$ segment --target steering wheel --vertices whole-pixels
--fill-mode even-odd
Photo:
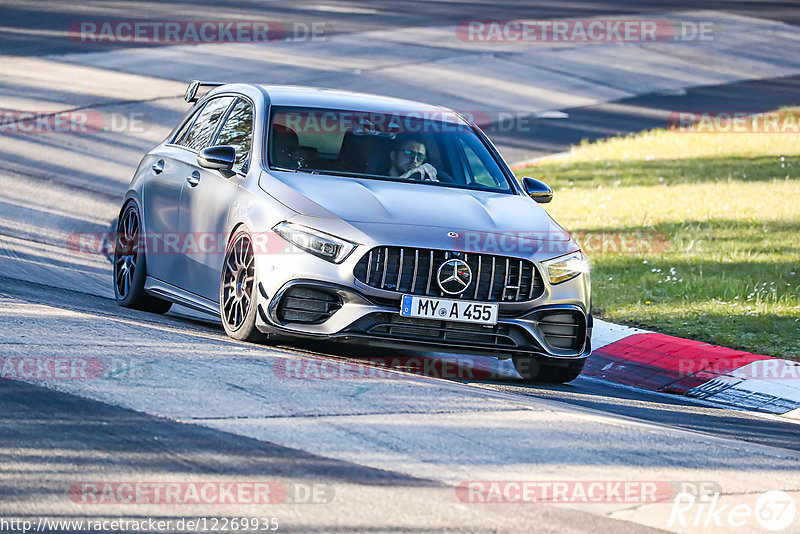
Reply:
[[[455,183],[455,179],[449,174],[444,171],[438,171],[437,169],[437,177],[438,181],[444,183],[453,184]]]

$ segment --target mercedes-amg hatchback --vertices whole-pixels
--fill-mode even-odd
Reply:
[[[576,242],[538,205],[553,198],[550,187],[527,177],[520,184],[491,142],[476,125],[452,110],[399,99],[350,92],[300,87],[194,82],[187,89],[186,100],[195,104],[169,136],[142,159],[125,197],[118,223],[114,262],[114,287],[120,305],[163,313],[176,303],[220,317],[227,334],[237,339],[254,341],[268,337],[324,339],[511,358],[525,379],[564,382],[576,378],[591,350],[590,284],[587,263]]]

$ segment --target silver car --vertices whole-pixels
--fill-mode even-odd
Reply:
[[[119,216],[114,257],[114,288],[120,305],[164,314],[175,303],[219,317],[228,335],[241,340],[304,338],[511,358],[520,374],[526,380],[566,382],[578,376],[591,349],[590,283],[587,262],[575,241],[538,204],[552,199],[552,190],[540,181],[524,177],[520,184],[486,135],[468,119],[448,109],[394,98],[318,88],[191,82],[185,97],[195,104],[166,140],[144,156],[131,182]]]

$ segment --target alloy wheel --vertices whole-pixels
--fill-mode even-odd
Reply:
[[[255,273],[254,251],[250,237],[246,234],[240,234],[229,247],[225,258],[224,267],[222,295],[222,311],[223,318],[230,331],[237,331],[245,321],[253,300]]]
[[[126,298],[131,290],[135,273],[139,248],[139,234],[140,224],[138,212],[134,204],[130,204],[120,218],[117,227],[114,255],[115,285],[120,300]]]

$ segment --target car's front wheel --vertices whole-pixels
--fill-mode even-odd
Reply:
[[[257,310],[256,292],[257,284],[256,258],[251,237],[247,231],[239,230],[234,234],[227,247],[221,275],[220,292],[220,315],[227,335],[235,339],[253,342],[263,341],[266,336],[257,330],[255,325]]]
[[[583,370],[585,360],[570,362],[565,366],[559,366],[542,363],[533,357],[527,356],[516,356],[512,358],[516,370],[525,381],[532,382],[561,383],[567,383],[577,378]]]
[[[170,308],[172,303],[152,296],[145,292],[144,286],[147,275],[145,251],[141,246],[141,219],[138,207],[134,201],[130,201],[123,210],[118,220],[114,244],[113,268],[114,272],[114,285],[116,300],[121,306],[156,313],[166,313]]]

